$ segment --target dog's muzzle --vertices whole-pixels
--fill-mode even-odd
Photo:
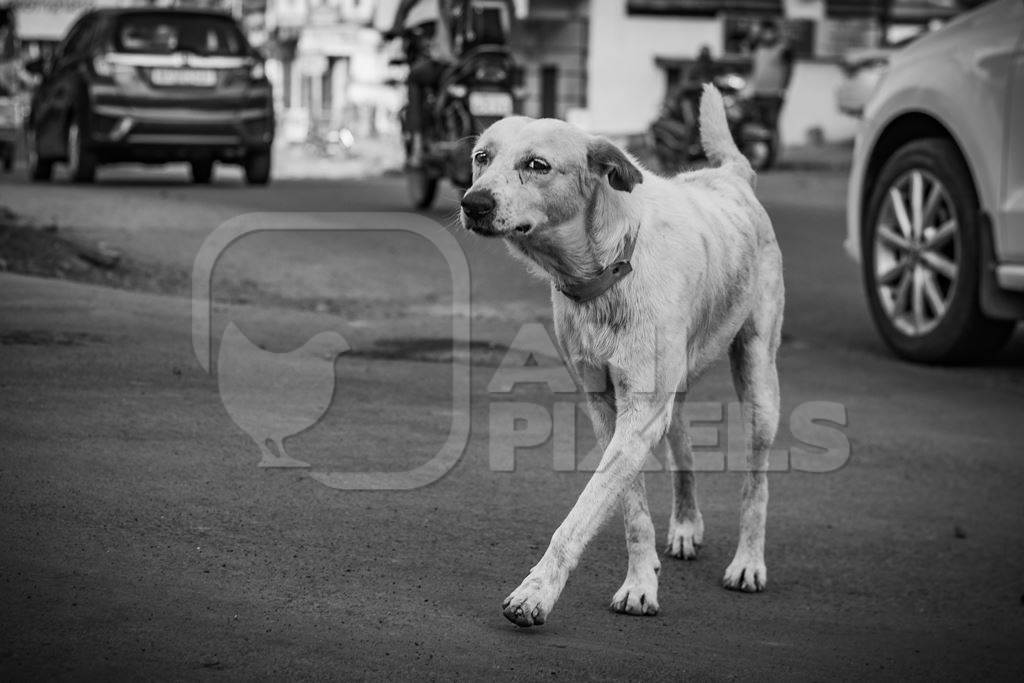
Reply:
[[[463,197],[461,204],[465,227],[474,232],[484,235],[492,236],[497,235],[493,225],[493,218],[496,206],[496,202],[492,193],[487,190],[474,190],[469,192]]]

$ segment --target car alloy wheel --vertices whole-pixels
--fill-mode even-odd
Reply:
[[[990,317],[981,307],[981,287],[985,260],[983,232],[988,229],[982,217],[969,169],[954,142],[944,138],[924,138],[906,143],[892,154],[879,171],[866,207],[862,232],[862,274],[871,315],[884,341],[901,357],[926,363],[954,363],[987,359],[1005,343],[1012,333],[1017,321]]]
[[[923,169],[912,169],[899,177],[890,185],[876,224],[874,246],[875,285],[885,313],[896,328],[907,336],[916,337],[930,333],[947,314],[954,294],[963,251],[961,246],[960,227],[954,204],[946,187],[934,175]]]

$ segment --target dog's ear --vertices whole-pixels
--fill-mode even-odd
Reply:
[[[626,156],[622,151],[607,139],[598,137],[591,141],[588,147],[588,165],[593,172],[601,176],[607,176],[610,185],[614,189],[627,192],[631,192],[635,185],[643,182],[643,177],[640,171]]]

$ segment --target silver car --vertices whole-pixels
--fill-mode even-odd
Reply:
[[[900,356],[921,362],[957,362],[988,357],[1009,339],[1018,320],[1024,319],[1024,0],[994,0],[897,53],[865,109],[864,120],[856,140],[848,193],[846,251],[860,263],[872,317],[887,344]]]

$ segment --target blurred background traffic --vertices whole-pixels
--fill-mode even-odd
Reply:
[[[22,165],[28,180],[44,184],[57,177],[92,184],[104,165],[186,163],[191,183],[209,185],[217,173],[235,167],[249,185],[263,186],[273,178],[312,179],[374,177],[393,170],[404,176],[405,202],[388,206],[430,210],[443,187],[467,188],[471,181],[470,154],[475,137],[496,120],[512,114],[561,118],[616,141],[659,172],[671,173],[702,162],[697,111],[703,84],[714,83],[723,94],[732,136],[758,172],[777,168],[801,173],[783,194],[830,177],[832,185],[818,193],[846,207],[845,252],[860,265],[865,296],[876,328],[892,350],[907,359],[931,362],[987,358],[1008,341],[1024,311],[1024,144],[1023,5],[1017,0],[614,0],[12,0],[0,12],[0,165],[9,174]],[[813,192],[786,198],[805,206]]]
[[[778,121],[780,146],[851,140],[866,99],[894,51],[974,5],[978,0],[619,0],[515,0],[505,21],[507,42],[519,70],[516,110],[532,116],[557,116],[635,146],[674,92],[691,80],[703,48],[719,73],[742,77],[749,74],[759,31],[769,21],[777,27],[793,61]],[[260,52],[273,93],[278,144],[307,147],[313,155],[343,154],[360,144],[367,155],[387,155],[399,133],[399,113],[406,99],[403,67],[393,63],[400,46],[383,40],[381,32],[391,28],[400,0],[191,0],[154,2],[122,0],[4,0],[0,14],[2,50],[0,117],[6,141],[17,141],[12,129],[26,116],[29,90],[41,77],[25,70],[25,63],[51,59],[68,30],[84,10],[101,7],[166,6],[214,9],[230,13],[240,24],[249,43]],[[503,11],[506,3],[474,2],[478,10]],[[391,146],[375,144],[390,137]]]

